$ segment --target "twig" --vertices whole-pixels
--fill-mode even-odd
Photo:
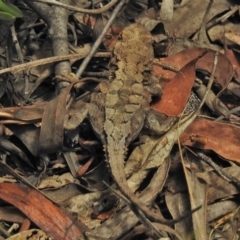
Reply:
[[[98,38],[92,47],[87,57],[86,57],[77,71],[76,76],[79,77],[81,76],[87,65],[96,51],[97,51],[97,49],[101,43],[107,31],[116,17],[117,13],[119,12],[122,7],[128,0],[121,0],[115,8],[111,16],[105,26],[102,32],[99,36]]]
[[[18,29],[17,33],[19,33],[19,32],[27,30],[33,28],[40,26],[42,26],[46,24],[47,23],[41,22],[37,23],[31,24],[23,28],[19,29]]]
[[[113,0],[109,3],[107,4],[103,7],[99,9],[87,9],[75,7],[67,4],[61,3],[56,1],[48,0],[33,0],[31,1],[37,2],[46,3],[54,5],[65,8],[69,10],[71,10],[77,12],[85,13],[90,14],[99,14],[104,12],[108,10],[118,2],[118,0]]]
[[[0,223],[0,231],[1,235],[2,235],[7,238],[11,236],[11,234],[7,232],[7,231],[4,227],[3,223]]]
[[[223,170],[215,163],[214,163],[212,159],[204,154],[199,152],[198,154],[197,152],[197,156],[199,157],[212,167],[222,178],[228,182],[232,182],[233,183],[237,186],[238,186],[239,189],[240,185],[240,181],[227,173]]]
[[[213,0],[210,0],[206,9],[205,13],[203,17],[201,26],[198,33],[198,40],[201,41],[203,40],[203,42],[208,43],[209,41],[207,37],[206,30],[206,26],[207,16],[213,3]]]
[[[230,115],[231,114],[236,113],[240,111],[240,106],[239,106],[237,107],[236,107],[228,111],[228,116],[227,116],[229,119]],[[221,116],[220,115],[217,119],[213,120],[218,122],[226,118],[226,116],[222,115]]]
[[[75,54],[69,54],[67,55],[50,57],[37,60],[26,63],[11,67],[0,70],[0,75],[9,72],[14,73],[25,70],[26,69],[43,65],[56,62],[63,61],[71,59],[80,59],[85,57],[86,55],[87,54],[77,53]],[[94,57],[109,57],[111,53],[107,52],[99,52],[95,54],[94,53]]]
[[[161,233],[157,228],[157,227],[153,225],[153,224],[143,213],[143,212],[138,210],[135,205],[130,202],[127,198],[114,189],[104,181],[103,181],[105,185],[119,197],[126,203],[127,203],[134,213],[137,212],[138,212],[137,216],[142,220],[142,222],[146,228],[152,230],[156,238],[153,239],[158,239],[163,236],[162,235]]]
[[[53,13],[52,9],[49,5],[40,3],[34,2],[31,0],[23,0],[27,6],[28,6],[34,10],[45,22],[49,27],[51,24],[51,17],[49,17],[53,15]]]
[[[153,62],[154,65],[162,67],[164,69],[169,70],[176,73],[179,72],[179,69],[176,68],[167,64],[163,63],[160,61],[156,59],[154,59]]]
[[[25,3],[31,8],[47,23],[48,27],[48,34],[51,40],[52,50],[54,56],[61,56],[69,53],[68,42],[67,26],[69,11],[64,8],[56,6],[52,7],[47,4],[34,2],[31,0],[24,0]],[[71,66],[69,61],[59,61],[54,67],[55,75],[67,74],[71,74]],[[63,88],[64,82],[57,81],[57,88],[60,93]],[[65,2],[70,0],[60,0]]]
[[[237,5],[233,7],[232,6],[231,10],[230,10],[220,17],[218,18],[213,18],[213,20],[212,20],[208,23],[206,25],[206,29],[208,30],[219,23],[223,23],[236,12],[239,11],[240,7],[239,5]]]
[[[13,42],[15,46],[18,57],[21,63],[24,63],[24,59],[21,49],[16,33],[14,25],[11,26],[11,31]],[[29,88],[29,80],[28,75],[26,70],[23,70],[23,72],[25,83],[24,94],[28,94]]]
[[[69,23],[68,22],[68,26],[71,31],[72,31],[74,42],[74,46],[77,46],[77,36],[74,25],[73,25]]]

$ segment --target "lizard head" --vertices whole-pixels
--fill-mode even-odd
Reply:
[[[133,63],[133,65],[138,65],[139,62],[141,62],[142,66],[146,66],[144,68],[152,64],[153,56],[153,49],[152,44],[153,40],[152,36],[148,30],[145,27],[138,23],[135,23],[130,25],[126,27],[120,35],[118,40],[116,44],[115,43],[114,51],[115,55],[120,59],[126,59],[126,62],[131,63]]]

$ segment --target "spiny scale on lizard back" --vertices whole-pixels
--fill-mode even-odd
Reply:
[[[153,50],[151,45],[152,41],[151,34],[142,26],[138,24],[133,24],[124,29],[119,40],[117,42],[113,51],[113,57],[110,62],[116,65],[115,77],[111,82],[108,90],[106,94],[105,106],[104,137],[103,142],[106,143],[104,148],[109,168],[115,181],[121,192],[143,212],[147,217],[149,214],[149,209],[138,200],[129,187],[125,175],[124,168],[127,149],[129,145],[139,134],[144,125],[145,120],[151,99],[152,94],[151,89],[152,82],[157,86],[159,85],[156,80],[152,81],[152,70]],[[135,213],[138,214],[138,210],[134,209]]]
[[[129,145],[133,140],[137,138],[145,123],[146,118],[149,114],[149,106],[152,96],[161,95],[161,88],[157,80],[154,76],[152,66],[153,55],[152,40],[151,34],[140,24],[132,24],[124,29],[114,48],[111,60],[112,67],[111,70],[116,75],[107,83],[102,83],[96,88],[95,92],[91,96],[91,102],[89,105],[89,119],[94,131],[103,144],[107,162],[113,177],[120,190],[126,198],[138,207],[133,209],[134,213],[139,214],[138,209],[150,219],[158,222],[159,215],[152,212],[135,196],[129,187],[126,179],[124,169],[126,152]],[[145,223],[145,221],[142,217],[142,222]]]
[[[137,137],[143,126],[145,117],[145,108],[148,108],[151,98],[151,94],[148,94],[148,90],[143,85],[149,80],[144,75],[145,72],[149,73],[152,69],[153,52],[152,43],[152,36],[141,24],[132,24],[124,29],[114,48],[112,63],[116,61],[117,70],[115,72],[115,77],[110,84],[109,89],[106,95],[105,112],[105,119],[104,128],[106,135],[108,144],[107,148],[109,157],[119,158],[119,161],[124,161],[124,155],[125,149],[133,139]]]

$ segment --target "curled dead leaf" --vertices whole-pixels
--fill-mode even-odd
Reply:
[[[233,161],[240,162],[239,150],[240,140],[240,128],[229,124],[216,122],[209,120],[200,118],[193,121],[187,129],[183,133],[180,138],[181,143],[184,145],[196,147],[202,149],[210,149],[214,151],[226,159],[232,160]],[[192,136],[197,136],[196,141],[191,141]],[[204,139],[199,141],[198,139]]]

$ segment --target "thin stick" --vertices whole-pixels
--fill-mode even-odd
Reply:
[[[76,76],[79,77],[80,77],[91,59],[94,54],[97,50],[101,43],[107,31],[116,17],[117,14],[125,3],[128,1],[126,0],[121,0],[115,8],[111,16],[105,26],[102,32],[99,36],[98,38],[92,47],[87,57],[86,57],[77,71]]]
[[[155,239],[158,239],[163,236],[162,235],[161,233],[153,224],[144,214],[143,212],[136,209],[136,206],[135,206],[131,203],[129,199],[128,199],[124,196],[114,189],[104,181],[103,181],[105,185],[119,197],[125,202],[126,202],[135,214],[136,210],[138,213],[139,214],[136,214],[139,219],[141,219],[142,222],[144,226],[148,229],[148,228],[152,230],[153,232],[153,234],[155,234],[157,238]]]
[[[57,56],[45,58],[29,62],[15,66],[7,68],[1,69],[0,71],[0,75],[9,72],[14,73],[28,69],[34,67],[51,63],[73,59],[81,59],[85,57],[86,55],[87,54],[77,53],[75,54],[70,54],[61,56]],[[108,52],[99,52],[95,54],[94,53],[94,57],[110,57],[110,53]]]
[[[54,5],[65,8],[69,10],[76,11],[74,12],[79,12],[89,14],[99,14],[104,12],[108,10],[117,3],[118,0],[113,0],[109,3],[107,4],[103,7],[99,9],[87,9],[75,7],[67,4],[61,3],[56,1],[48,0],[31,0],[35,2],[40,2],[49,4]]]
[[[228,182],[231,182],[234,183],[239,189],[240,185],[240,184],[239,180],[230,175],[216,164],[217,163],[214,163],[212,159],[204,154],[205,153],[198,152],[197,155],[199,157],[205,162],[211,166],[222,178]]]
[[[20,45],[17,37],[14,25],[12,25],[10,29],[11,29],[11,31],[13,42],[15,46],[18,57],[18,58],[22,64],[24,63],[24,59]],[[28,94],[29,88],[29,79],[28,74],[26,70],[23,70],[24,79],[25,81],[24,94]]]

